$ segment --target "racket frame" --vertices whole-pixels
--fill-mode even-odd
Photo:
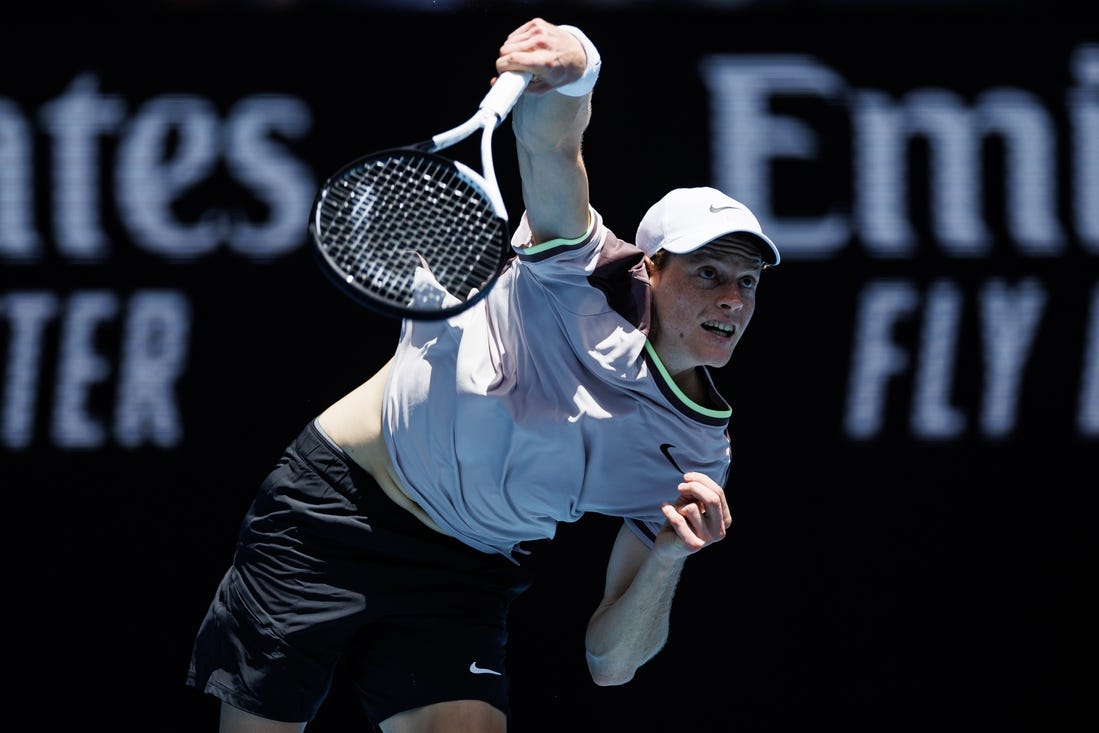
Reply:
[[[524,72],[506,72],[500,75],[480,103],[476,112],[463,123],[440,133],[425,141],[371,153],[344,165],[324,182],[312,206],[309,228],[315,251],[319,258],[324,272],[339,289],[357,302],[386,316],[419,320],[436,320],[451,317],[469,308],[486,295],[504,266],[510,246],[507,230],[508,214],[496,177],[492,152],[492,134],[510,112],[529,82],[531,74]],[[330,257],[321,237],[322,228],[320,218],[328,192],[352,170],[374,160],[409,151],[437,159],[439,163],[451,166],[487,197],[504,233],[500,248],[500,256],[491,276],[477,291],[456,304],[435,309],[417,309],[410,306],[400,306],[376,297],[360,286]],[[447,158],[437,154],[467,139],[481,130],[480,149],[482,172],[478,172],[459,160]]]

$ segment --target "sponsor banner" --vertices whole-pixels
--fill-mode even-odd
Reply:
[[[597,518],[563,530],[540,557],[544,581],[518,603],[515,669],[517,730],[558,729],[575,718],[571,707],[609,708],[606,725],[679,728],[671,716],[654,723],[651,699],[695,660],[691,637],[716,632],[719,659],[695,688],[728,704],[692,719],[698,730],[763,730],[827,720],[850,728],[939,722],[948,703],[981,710],[979,720],[1069,730],[1080,677],[1090,661],[1070,640],[1094,610],[1093,474],[1099,449],[1099,31],[1068,16],[938,8],[934,11],[692,12],[555,12],[549,18],[582,26],[605,58],[585,147],[594,204],[617,235],[630,239],[646,208],[672,186],[713,185],[749,205],[782,251],[782,265],[763,275],[755,320],[717,382],[732,404],[734,533],[728,541],[692,559],[678,600],[669,647],[628,687],[610,692],[588,689],[583,669],[582,624],[598,599],[611,525]],[[217,711],[182,686],[191,637],[233,549],[237,524],[266,469],[303,424],[386,362],[399,325],[366,312],[334,291],[313,260],[305,225],[319,181],[357,155],[418,140],[463,119],[488,88],[498,44],[526,15],[511,8],[491,13],[193,13],[133,23],[8,23],[0,32],[0,235],[0,479],[13,523],[26,525],[11,554],[35,536],[33,562],[13,569],[13,588],[37,599],[24,670],[56,677],[56,650],[82,648],[97,662],[118,655],[142,671],[135,696],[156,709],[189,710],[178,730],[213,729]],[[496,167],[510,212],[523,209],[510,128],[496,134]],[[118,689],[89,686],[78,707],[117,714]],[[315,727],[336,730],[357,713],[337,687],[335,703]],[[477,161],[475,145],[455,152]],[[1015,700],[1010,716],[996,695]]]

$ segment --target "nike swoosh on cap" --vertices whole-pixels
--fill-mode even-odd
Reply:
[[[501,673],[490,669],[482,668],[477,665],[476,660],[470,664],[469,671],[474,674],[489,674],[493,675],[502,676]]]
[[[732,206],[716,206],[711,204],[709,208],[711,213],[717,213],[724,210],[735,209],[738,207]]]

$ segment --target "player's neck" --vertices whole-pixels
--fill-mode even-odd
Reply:
[[[695,366],[669,375],[681,392],[694,402],[705,405],[711,400],[707,381],[705,378],[703,368]]]

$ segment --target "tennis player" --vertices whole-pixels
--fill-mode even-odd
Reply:
[[[509,605],[530,583],[521,543],[554,537],[556,526],[593,512],[624,519],[609,557],[604,595],[586,627],[586,659],[596,685],[622,685],[665,645],[674,593],[687,557],[724,538],[732,520],[724,489],[730,467],[729,408],[707,371],[727,364],[752,317],[762,270],[779,262],[778,252],[747,208],[713,188],[674,189],[647,211],[631,244],[615,235],[592,206],[580,147],[601,62],[597,49],[580,30],[534,18],[511,33],[500,49],[495,70],[532,72],[533,79],[512,113],[526,211],[513,236],[514,257],[488,296],[471,309],[446,321],[404,321],[394,356],[379,372],[310,421],[263,482],[242,523],[236,552],[197,635],[187,683],[221,700],[221,733],[300,732],[320,709],[341,658],[350,670],[369,721],[382,731],[505,731],[508,711],[507,624]]]

